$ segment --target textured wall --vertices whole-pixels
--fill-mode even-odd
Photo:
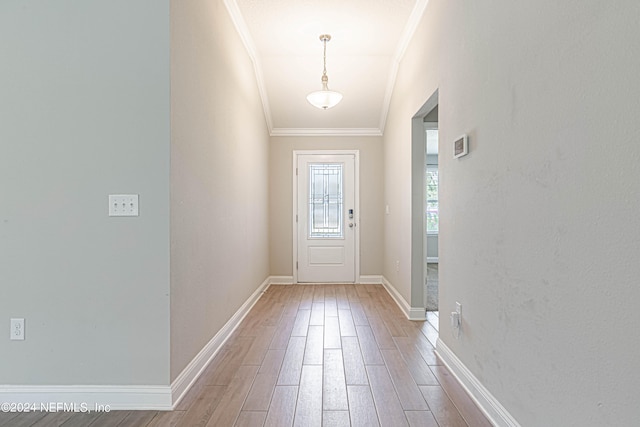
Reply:
[[[453,310],[456,300],[463,304],[463,335],[459,340],[453,339],[448,322],[441,322],[441,339],[523,426],[572,425],[632,425],[637,422],[636,392],[640,371],[636,361],[640,341],[633,328],[640,320],[636,304],[640,297],[637,279],[640,274],[640,229],[636,213],[640,210],[640,147],[637,142],[640,101],[640,50],[639,7],[638,2],[544,1],[526,4],[503,0],[490,2],[432,0],[400,67],[384,141],[386,202],[392,206],[385,225],[385,274],[407,299],[410,267],[403,264],[396,275],[393,261],[409,259],[410,233],[406,216],[410,200],[410,119],[432,93],[439,88],[440,160],[440,306],[444,312]],[[470,155],[456,160],[447,155],[454,138],[465,132],[470,136]]]

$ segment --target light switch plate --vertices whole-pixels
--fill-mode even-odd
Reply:
[[[139,207],[138,203],[139,197],[137,194],[133,194],[129,195],[109,195],[109,216],[139,216]]]

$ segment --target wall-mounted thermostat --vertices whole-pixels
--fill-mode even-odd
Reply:
[[[454,158],[458,158],[468,154],[468,138],[466,134],[465,134],[455,140],[453,145],[454,151]]]

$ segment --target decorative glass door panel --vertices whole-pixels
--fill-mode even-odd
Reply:
[[[343,205],[343,164],[339,163],[337,164],[309,164],[309,238],[344,238]]]

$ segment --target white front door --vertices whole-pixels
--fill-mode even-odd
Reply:
[[[297,154],[297,225],[297,281],[301,283],[338,282],[352,283],[356,281],[356,232],[357,222],[356,201],[355,154]]]

